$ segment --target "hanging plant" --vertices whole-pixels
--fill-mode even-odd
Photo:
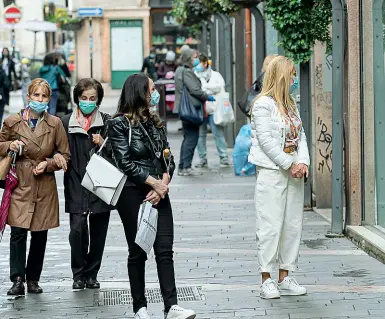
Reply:
[[[76,30],[78,29],[77,26],[81,26],[81,23],[82,19],[78,18],[73,18],[69,16],[67,10],[63,8],[56,8],[54,14],[49,15],[46,20],[50,22],[56,23],[59,28],[66,29],[71,29],[71,25],[72,25],[76,26]]]
[[[229,15],[239,11],[241,8],[233,3],[232,0],[173,0],[173,7],[172,14],[176,19],[178,23],[183,25],[193,27],[196,31],[198,25],[205,21],[209,21],[213,15],[220,14],[224,14]]]
[[[296,63],[304,63],[310,60],[313,53],[315,42],[318,41],[325,43],[329,52],[331,51],[331,44],[330,27],[332,19],[332,9],[330,0],[266,0],[266,11],[268,19],[271,21],[274,27],[279,33],[281,37],[279,44],[284,48],[286,55],[293,59]]]

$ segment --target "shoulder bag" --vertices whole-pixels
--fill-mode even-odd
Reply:
[[[203,105],[198,106],[198,107],[192,104],[188,91],[184,81],[184,70],[183,68],[182,75],[182,91],[180,103],[179,114],[180,119],[183,121],[189,122],[198,126],[202,125],[204,120],[204,110]]]
[[[128,177],[116,167],[101,156],[100,154],[108,139],[108,136],[98,151],[94,154],[92,156],[86,168],[86,172],[81,184],[82,186],[108,204],[115,207]],[[131,145],[131,140],[132,132],[130,122],[129,124],[129,145]]]

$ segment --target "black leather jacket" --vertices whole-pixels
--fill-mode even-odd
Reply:
[[[168,164],[170,177],[171,178],[175,169],[175,161],[170,151],[169,160],[165,162],[163,156],[163,150],[169,149],[169,144],[167,140],[165,128],[156,128],[153,122],[149,121],[142,124],[142,128],[139,123],[130,123],[123,115],[110,120],[108,127],[108,135],[111,143],[113,156],[117,166],[127,177],[128,183],[125,185],[143,185],[149,175],[161,180],[163,174],[167,172],[166,162]],[[162,156],[159,160],[154,153],[159,151]],[[129,134],[130,126],[131,125],[131,142],[129,145]],[[154,151],[153,147],[149,139],[149,136],[157,149]],[[144,128],[148,136],[143,130]]]

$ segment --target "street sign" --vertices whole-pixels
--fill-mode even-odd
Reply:
[[[79,8],[77,12],[77,15],[80,17],[99,17],[103,16],[103,9],[101,8],[90,8],[84,7],[86,8]]]
[[[10,24],[14,24],[19,22],[22,16],[21,9],[14,5],[9,5],[11,6],[7,6],[4,11],[4,16],[6,23]]]

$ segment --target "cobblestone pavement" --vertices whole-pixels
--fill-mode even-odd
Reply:
[[[300,269],[295,275],[298,281],[309,289],[308,295],[300,297],[287,297],[276,300],[260,300],[259,295],[259,282],[255,244],[255,223],[253,202],[254,178],[242,178],[234,176],[231,169],[220,169],[213,142],[210,136],[209,141],[210,170],[205,170],[203,177],[174,177],[170,192],[173,206],[175,223],[175,264],[178,288],[186,288],[183,293],[190,293],[190,298],[196,297],[197,301],[181,301],[181,305],[195,309],[199,319],[254,318],[385,318],[385,269],[384,265],[370,257],[345,238],[329,239],[324,236],[330,225],[314,212],[305,212],[304,230],[299,263]],[[17,300],[7,298],[6,292],[9,287],[9,229],[5,234],[0,246],[0,279],[2,283],[0,290],[0,318],[133,318],[127,294],[122,294],[115,301],[102,298],[129,287],[126,265],[127,249],[121,224],[116,211],[112,214],[103,263],[99,277],[103,291],[89,291],[75,292],[71,291],[70,249],[68,241],[68,217],[64,212],[62,173],[57,173],[57,179],[60,193],[61,227],[50,232],[41,284],[45,292],[39,296],[28,295]],[[153,303],[149,303],[149,310],[154,319],[162,319],[162,304],[157,301],[157,279],[154,259],[151,255],[146,268],[147,281]],[[175,153],[177,153],[181,138],[175,124],[170,126],[170,141]],[[116,97],[111,97],[106,109],[112,112]],[[184,300],[192,300],[185,296]]]

